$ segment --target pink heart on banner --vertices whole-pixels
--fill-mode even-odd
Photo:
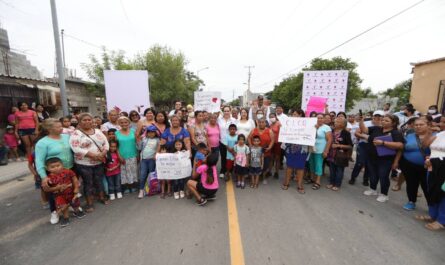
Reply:
[[[218,99],[216,98],[212,98],[212,102],[215,103],[216,103]]]

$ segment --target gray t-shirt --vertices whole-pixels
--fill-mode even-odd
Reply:
[[[256,168],[261,167],[261,158],[263,153],[262,148],[263,147],[258,147],[252,146],[250,149],[250,167],[254,167]]]

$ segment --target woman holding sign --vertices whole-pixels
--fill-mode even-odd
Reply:
[[[332,136],[331,129],[328,125],[324,124],[324,114],[320,113],[317,116],[317,121],[316,128],[317,130],[316,135],[316,139],[314,149],[310,156],[310,160],[311,182],[313,182],[312,190],[316,190],[320,189],[320,182],[321,176],[323,172],[323,160],[327,157],[332,141]]]
[[[389,176],[392,168],[398,167],[394,163],[397,152],[401,152],[404,145],[404,140],[403,135],[397,129],[399,121],[395,115],[386,114],[382,120],[382,126],[378,126],[366,127],[362,118],[360,122],[360,130],[364,133],[369,135],[368,140],[369,144],[368,147],[368,160],[367,160],[370,177],[370,189],[365,191],[364,195],[369,196],[374,195],[379,195],[376,201],[385,202],[389,200],[388,193],[390,183]],[[380,196],[376,190],[379,180],[380,182],[381,192]]]

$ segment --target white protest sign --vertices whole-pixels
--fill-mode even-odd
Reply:
[[[215,91],[196,91],[198,92],[194,92],[194,109],[197,110],[205,111],[213,113],[218,112],[220,111],[221,99],[221,92]]]
[[[148,76],[148,72],[144,70],[105,70],[104,75],[107,109],[108,111],[115,109],[120,112],[123,111],[129,112],[135,109],[138,113],[142,113],[144,109],[150,107],[149,91]]]
[[[278,141],[283,143],[287,143],[303,145],[315,146],[316,130],[315,126],[317,122],[317,118],[304,118],[290,117],[283,121],[279,132],[279,136]]]
[[[349,72],[346,70],[334,70],[330,71],[303,71],[304,77],[303,82],[302,101],[301,108],[306,111],[307,109],[307,105],[311,97],[318,97],[327,98],[327,102],[329,111],[334,111],[337,113],[341,111],[345,111],[345,106],[347,93],[348,77]]]
[[[158,179],[165,179],[169,180],[174,179],[179,179],[191,176],[191,165],[190,154],[188,150],[183,152],[173,153],[161,153],[156,155],[156,170]]]

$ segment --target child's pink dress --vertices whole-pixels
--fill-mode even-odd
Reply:
[[[14,148],[18,147],[18,141],[15,135],[16,134],[12,134],[6,133],[4,135],[4,139],[5,145],[9,147],[10,148]]]

